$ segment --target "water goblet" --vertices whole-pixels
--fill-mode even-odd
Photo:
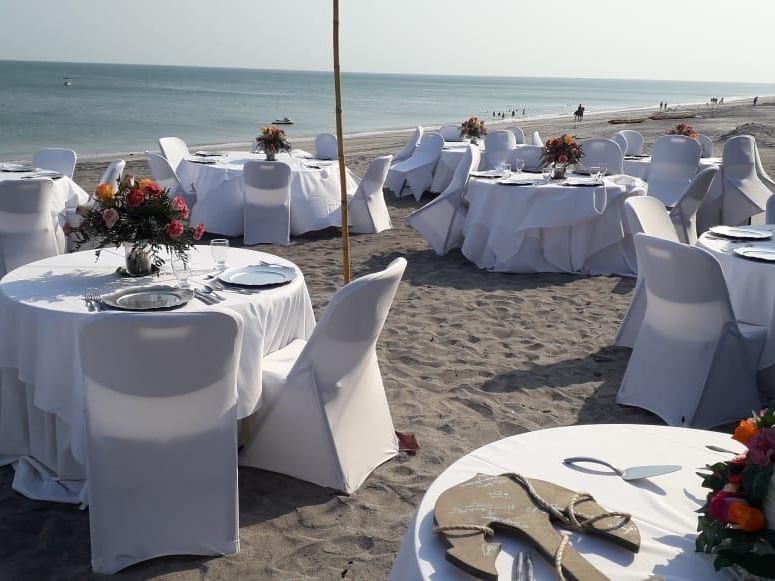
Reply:
[[[226,239],[213,239],[210,243],[211,254],[216,266],[216,269],[221,270],[225,269],[229,247],[229,241]]]
[[[521,159],[516,159],[514,163],[515,169],[517,173],[521,173],[523,170],[525,166],[525,160]]]
[[[171,264],[172,270],[180,288],[190,288],[190,284],[188,280],[191,272],[189,260],[175,254],[171,259]]]
[[[598,166],[591,166],[587,169],[589,170],[589,175],[592,180],[596,181],[599,179],[600,171],[600,167]]]
[[[606,176],[608,167],[607,168],[607,163],[603,162],[601,162],[600,167],[600,175],[599,179],[601,180]]]
[[[500,171],[502,174],[504,178],[508,178],[511,174],[511,165],[507,160],[506,162],[502,162],[500,165]]]
[[[542,176],[544,180],[544,181],[548,182],[551,180],[552,170],[552,164],[548,163],[542,166]]]

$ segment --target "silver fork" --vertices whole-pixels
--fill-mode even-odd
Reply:
[[[82,298],[84,301],[86,305],[88,310],[91,312],[95,310],[95,308],[91,298],[91,292],[87,290],[82,294]]]
[[[514,568],[513,581],[535,581],[534,570],[532,559],[529,553],[520,551],[517,556],[516,564]]]
[[[96,311],[102,311],[101,294],[98,290],[94,289],[90,289],[87,293],[88,299],[92,306]]]

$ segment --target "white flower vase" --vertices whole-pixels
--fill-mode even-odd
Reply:
[[[128,275],[137,277],[149,275],[153,273],[153,256],[151,250],[151,245],[145,241],[140,241],[136,242],[124,242],[125,258],[125,268]]]

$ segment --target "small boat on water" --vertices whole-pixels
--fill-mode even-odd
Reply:
[[[290,118],[286,116],[281,119],[277,119],[273,121],[274,124],[281,125],[290,125],[294,123],[294,121]]]
[[[70,78],[68,77],[64,77],[64,83],[63,83],[65,87],[69,87],[72,86],[72,82]]]

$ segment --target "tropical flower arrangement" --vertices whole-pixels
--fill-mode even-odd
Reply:
[[[187,261],[187,251],[204,235],[205,226],[200,224],[193,228],[188,225],[189,207],[182,196],[170,197],[169,191],[150,179],[137,180],[129,174],[120,183],[117,190],[112,184],[100,184],[96,189],[91,205],[79,207],[77,212],[81,219],[78,226],[65,225],[64,231],[72,240],[76,249],[89,242],[94,242],[99,249],[109,246],[117,247],[122,244],[129,244],[137,251],[142,251],[148,254],[158,269],[165,261],[159,256],[163,248]],[[127,254],[127,270],[131,272],[128,249]]]
[[[578,163],[584,155],[582,147],[575,139],[575,137],[569,134],[564,134],[560,136],[548,139],[545,143],[542,157],[545,163],[552,163],[565,165]]]
[[[291,152],[292,146],[283,129],[272,126],[262,128],[261,132],[255,141],[256,150],[265,151],[268,160],[274,160],[278,152],[283,151]]]
[[[485,126],[485,122],[475,117],[470,117],[461,124],[460,135],[465,138],[466,137],[470,139],[475,143],[481,138],[487,134],[487,130]]]
[[[711,472],[710,476],[703,474],[703,487],[710,489],[705,505],[699,510],[698,535],[695,550],[716,555],[714,565],[717,571],[725,567],[741,569],[752,575],[768,578],[775,578],[775,479],[773,475],[775,468],[775,406],[771,406],[740,422],[732,438],[747,446],[747,452],[729,461],[719,462],[707,467]]]
[[[674,128],[670,130],[668,134],[673,135],[681,135],[689,137],[693,139],[698,139],[699,134],[692,126],[685,123],[679,123]]]

